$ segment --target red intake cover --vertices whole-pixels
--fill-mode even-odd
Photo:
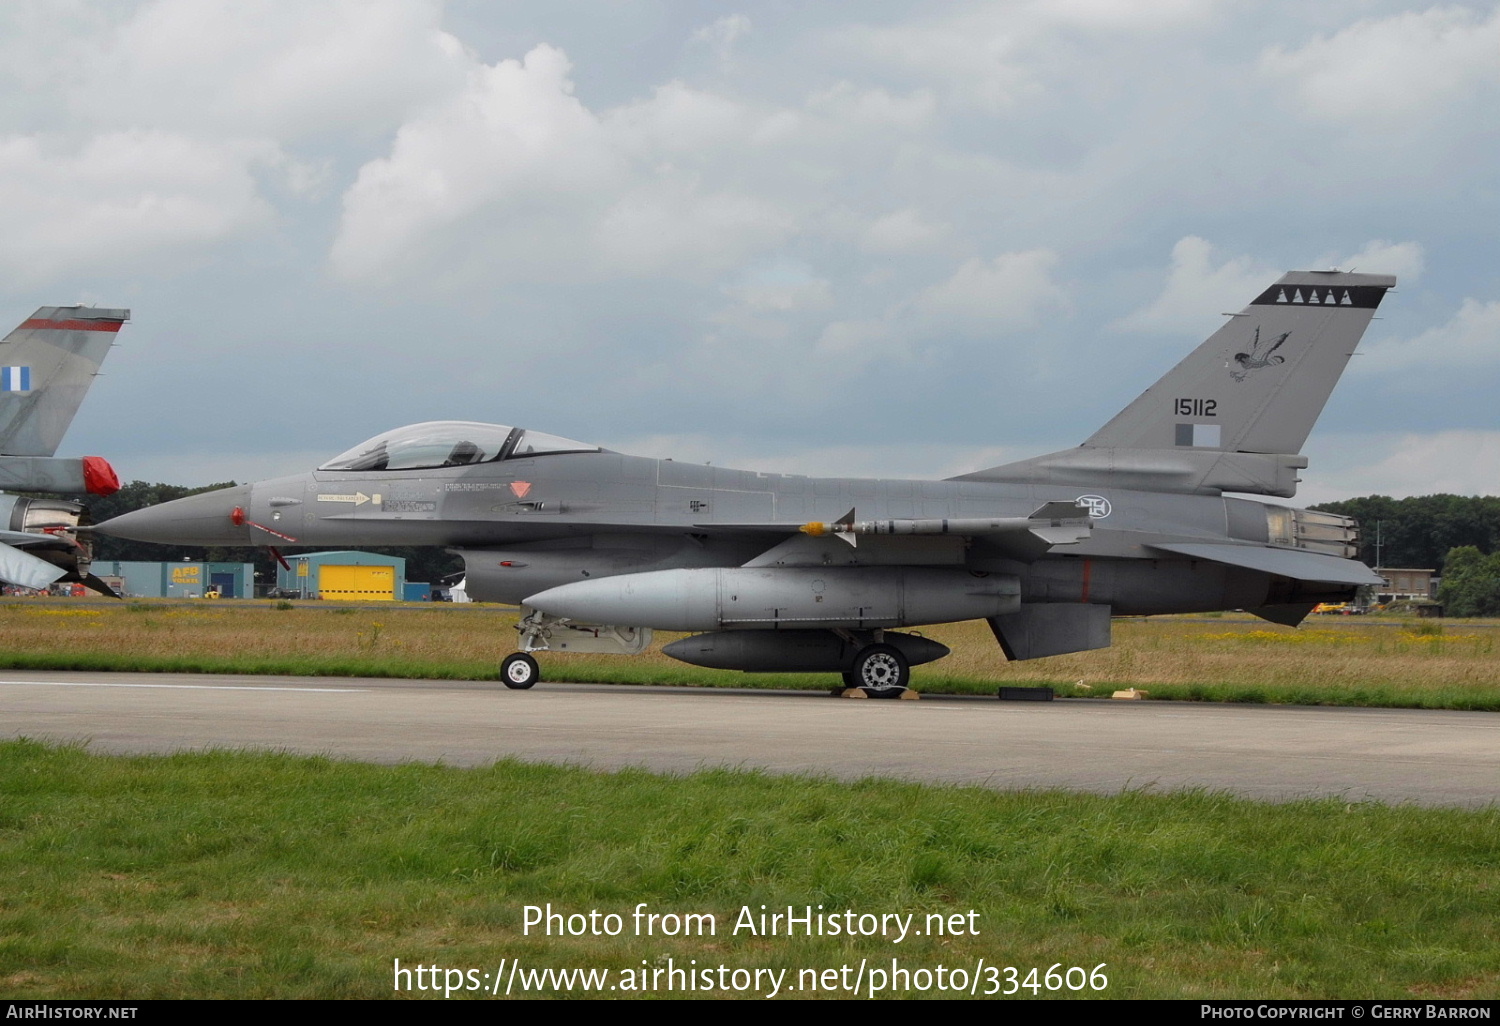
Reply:
[[[116,472],[104,458],[91,456],[81,458],[85,486],[88,493],[103,496],[114,494],[121,486]]]

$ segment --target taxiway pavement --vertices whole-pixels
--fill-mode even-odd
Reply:
[[[914,702],[841,700],[819,693],[543,683],[531,691],[509,691],[498,684],[403,680],[0,671],[0,736],[89,742],[92,750],[111,753],[155,753],[212,748],[271,749],[385,763],[416,761],[478,766],[505,757],[608,769],[636,766],[667,773],[723,766],[848,779],[871,776],[1002,788],[1067,788],[1098,793],[1199,788],[1276,801],[1316,796],[1428,805],[1484,806],[1500,794],[1500,715],[1492,713],[1072,700],[1038,703],[939,697]]]

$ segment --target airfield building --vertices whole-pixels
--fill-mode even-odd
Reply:
[[[406,559],[358,551],[343,550],[286,556],[290,569],[278,569],[277,588],[280,595],[335,600],[394,601],[405,597]]]
[[[1384,602],[1414,600],[1427,600],[1436,598],[1436,581],[1434,569],[1376,567],[1376,571],[1383,579],[1383,585],[1376,588],[1378,601]]]
[[[119,561],[97,560],[91,565],[93,573],[107,580],[117,580],[121,583],[120,592],[124,597],[135,598],[149,597],[200,598],[213,591],[221,598],[253,598],[254,584],[253,563],[172,561]]]

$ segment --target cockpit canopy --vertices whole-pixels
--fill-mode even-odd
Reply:
[[[342,453],[318,468],[325,471],[394,471],[444,468],[555,454],[601,452],[601,448],[550,434],[502,425],[456,421],[441,421],[415,424],[380,434]]]

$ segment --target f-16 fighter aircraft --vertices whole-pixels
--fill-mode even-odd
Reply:
[[[522,605],[519,650],[503,661],[500,679],[511,688],[528,688],[539,679],[536,651],[641,651],[653,629],[696,633],[665,647],[666,655],[698,665],[754,671],[840,672],[849,686],[896,693],[908,685],[909,667],[944,657],[946,647],[896,628],[984,618],[1009,659],[1030,659],[1108,646],[1112,616],[1244,609],[1273,622],[1295,626],[1320,602],[1341,602],[1380,578],[1357,560],[1357,528],[1349,518],[1226,495],[1293,496],[1306,459],[1298,453],[1393,277],[1335,272],[1290,272],[1254,299],[1170,372],[1077,448],[938,481],[833,479],[751,472],[632,456],[535,430],[471,422],[422,423],[381,434],[338,455],[313,472],[194,496],[115,518],[98,530],[128,538],[183,544],[292,546],[443,545],[463,555],[471,598]]]
[[[77,307],[42,307],[0,342],[0,488],[54,493],[109,495],[120,488],[115,471],[101,457],[57,458],[53,456],[120,329],[129,317],[129,310]],[[90,549],[75,536],[84,507],[73,501],[19,496],[0,491],[0,582],[41,589],[59,580],[81,582],[110,595],[114,593],[89,571]]]

